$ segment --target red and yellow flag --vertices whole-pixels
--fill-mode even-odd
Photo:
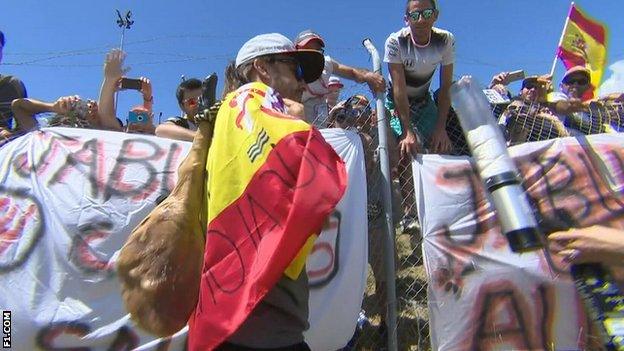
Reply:
[[[607,31],[605,25],[591,18],[580,10],[577,6],[573,4],[570,9],[567,23],[557,55],[562,60],[567,70],[574,66],[583,66],[589,69],[591,73],[591,80],[592,86],[590,98],[594,96],[595,89],[600,85],[607,60]]]
[[[286,115],[283,101],[271,88],[261,83],[250,83],[228,95],[219,111],[207,164],[207,214],[208,224],[199,300],[189,323],[189,350],[209,350],[215,348],[237,330],[257,304],[284,274],[294,280],[302,272],[314,235],[319,233],[327,217],[344,194],[347,179],[344,163],[317,130],[302,120]]]

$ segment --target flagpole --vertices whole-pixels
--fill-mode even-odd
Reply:
[[[554,58],[553,63],[551,67],[550,74],[551,78],[553,76],[557,61],[559,57],[558,56],[559,49],[562,45],[566,30],[569,23],[571,13],[575,3],[571,2],[570,8],[567,17],[566,15],[566,19],[557,47],[557,51]]]

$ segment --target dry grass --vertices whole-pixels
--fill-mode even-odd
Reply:
[[[395,279],[397,296],[398,311],[397,315],[398,321],[398,350],[431,350],[429,338],[429,322],[426,291],[427,287],[427,279],[421,255],[420,234],[411,235],[397,232],[396,247],[398,255],[398,266]],[[363,306],[370,323],[363,328],[356,345],[356,350],[376,351],[385,349],[386,341],[386,335],[381,335],[380,325],[382,320],[382,315],[385,308],[385,302],[379,302],[375,290],[375,279],[370,269],[369,271],[367,285]]]

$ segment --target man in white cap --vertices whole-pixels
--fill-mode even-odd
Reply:
[[[331,76],[328,83],[329,93],[326,98],[327,103],[330,110],[337,104],[340,97],[341,90],[344,86],[339,77],[335,76]]]
[[[236,350],[282,350],[287,351],[310,350],[304,340],[303,333],[308,327],[308,306],[309,292],[307,276],[304,269],[295,280],[283,275],[279,280],[268,292],[233,334],[215,350],[221,351]],[[286,113],[283,100],[301,101],[301,96],[305,88],[305,84],[318,79],[323,69],[324,59],[320,52],[312,50],[297,50],[289,39],[278,33],[257,35],[245,43],[238,52],[235,62],[236,85],[240,86],[254,82],[260,82],[272,88],[276,94],[276,101],[273,108],[279,112]]]
[[[327,96],[331,91],[329,87],[329,81],[332,74],[361,83],[367,83],[370,88],[373,92],[383,92],[385,89],[385,81],[382,75],[363,69],[354,68],[340,63],[329,56],[325,54],[325,63],[323,73],[319,79],[307,85],[302,99],[305,109],[306,119],[320,128],[327,127],[327,119],[329,112],[328,104],[326,100]],[[324,53],[325,43],[320,35],[310,30],[305,30],[296,36],[295,43],[297,48],[315,50]]]

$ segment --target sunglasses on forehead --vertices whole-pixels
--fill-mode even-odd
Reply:
[[[432,18],[435,13],[435,9],[431,8],[430,8],[419,11],[413,11],[408,13],[408,17],[412,20],[414,21],[418,21],[421,17],[426,20]]]
[[[300,64],[299,61],[292,57],[269,57],[267,62],[273,63],[278,62],[288,64],[295,67],[295,71],[294,71],[296,79],[299,80],[303,80],[304,76],[303,73],[303,69]]]

